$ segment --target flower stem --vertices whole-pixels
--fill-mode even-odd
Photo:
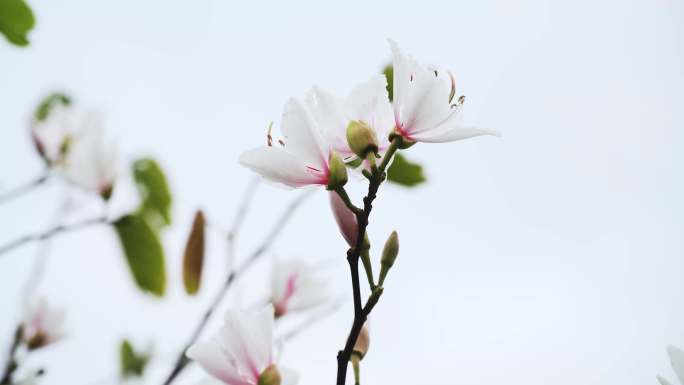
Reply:
[[[21,325],[16,328],[11,346],[8,354],[7,363],[5,364],[4,373],[0,381],[0,385],[7,385],[12,384],[12,377],[15,371],[18,369],[19,365],[16,359],[16,352],[21,344],[21,340],[23,329]]]
[[[337,357],[338,365],[336,385],[345,385],[348,363],[353,352],[353,347],[368,316],[377,303],[383,291],[382,287],[376,287],[364,306],[361,302],[358,263],[364,248],[364,237],[372,208],[372,204],[376,196],[379,187],[386,177],[385,170],[398,148],[401,138],[394,138],[379,165],[375,168],[374,159],[371,165],[371,174],[369,180],[368,193],[363,200],[364,204],[363,209],[356,213],[358,229],[356,245],[347,251],[347,258],[350,268],[354,305],[354,320],[343,350],[339,351]]]
[[[6,203],[27,193],[45,183],[49,178],[49,174],[47,171],[38,177],[24,184],[13,188],[5,192],[0,195],[0,204]]]
[[[112,223],[106,217],[102,216],[85,220],[74,224],[66,225],[58,225],[42,233],[32,234],[26,235],[16,239],[0,247],[0,255],[8,252],[27,243],[49,239],[57,235],[69,232],[99,224],[105,224]]]

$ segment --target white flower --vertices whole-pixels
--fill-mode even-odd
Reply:
[[[58,166],[57,170],[71,183],[85,190],[95,192],[107,199],[111,193],[117,174],[116,164],[117,160],[117,154],[115,145],[105,139],[103,128],[98,117],[93,116],[89,127],[81,132],[73,141],[63,163]]]
[[[300,100],[292,98],[287,102],[282,118],[282,130],[284,137],[283,145],[275,144],[257,148],[243,153],[239,159],[239,163],[277,184],[295,188],[310,185],[328,185],[330,174],[329,165],[332,149],[323,136],[320,128],[306,104]]]
[[[667,352],[669,356],[671,361],[671,365],[678,379],[680,384],[684,385],[684,352],[678,348],[671,345],[667,347]],[[660,376],[656,376],[661,385],[670,385],[670,383],[664,378]]]
[[[26,313],[22,325],[22,338],[27,345],[31,350],[43,347],[58,341],[63,338],[64,334],[63,327],[65,313],[63,309],[56,309],[49,306],[45,300],[41,299],[27,307]]]
[[[275,308],[275,316],[279,317],[292,312],[301,311],[313,308],[327,301],[332,296],[326,283],[319,275],[316,268],[300,260],[288,260],[286,261],[275,261],[273,265],[272,276],[272,280],[271,301]]]
[[[341,233],[349,246],[353,248],[356,244],[358,229],[356,216],[346,205],[337,192],[330,192],[329,195],[331,208],[336,222]]]
[[[273,335],[274,313],[272,304],[256,311],[241,311],[231,310],[227,312],[225,322],[218,335],[210,340],[193,344],[186,353],[188,357],[196,361],[208,372],[216,378],[229,385],[261,385],[260,378],[272,385],[292,385],[296,383],[297,377],[293,372],[279,368],[275,364],[273,356]]]
[[[52,108],[44,121],[35,120],[31,126],[31,132],[39,152],[50,166],[71,183],[86,190],[95,192],[107,198],[111,192],[116,175],[116,149],[114,145],[105,140],[102,115],[97,112],[80,110],[73,107],[60,105]]]
[[[35,145],[39,153],[45,160],[49,166],[54,166],[62,162],[68,151],[73,138],[85,127],[89,125],[93,115],[87,112],[78,110],[72,107],[64,105],[56,105],[50,109],[48,115],[42,120],[35,118],[31,123],[30,128],[30,132]]]
[[[481,135],[497,135],[496,131],[488,129],[482,129],[465,126],[461,115],[462,101],[453,100],[455,89],[453,79],[450,73],[425,69],[418,65],[412,57],[404,55],[393,40],[389,40],[390,45],[393,56],[393,102],[395,125],[395,132],[410,141],[425,142],[446,142],[464,139]]]
[[[342,99],[318,87],[314,87],[306,99],[309,107],[331,145],[333,149],[347,159],[355,156],[348,144],[346,135],[347,127],[352,120],[363,122],[377,134],[379,151],[381,154],[389,145],[388,137],[394,126],[393,110],[387,95],[387,83],[384,75],[378,75],[355,87],[346,99]]]

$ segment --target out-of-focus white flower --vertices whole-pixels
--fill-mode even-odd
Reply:
[[[379,153],[382,153],[389,145],[388,136],[394,126],[393,110],[387,95],[387,82],[384,75],[378,75],[355,87],[345,100],[318,87],[314,87],[306,99],[309,107],[331,145],[334,150],[343,156],[347,160],[355,156],[354,152],[349,147],[346,134],[348,125],[352,121],[361,121],[374,131],[378,140]]]
[[[95,192],[107,199],[111,194],[117,174],[116,164],[117,160],[116,146],[105,138],[102,125],[97,122],[101,119],[94,119],[91,126],[74,139],[64,160],[57,169],[69,182],[85,190]]]
[[[243,311],[231,310],[227,312],[225,322],[218,335],[210,340],[193,344],[186,353],[189,358],[195,360],[208,372],[216,378],[229,385],[293,385],[298,381],[295,373],[276,366],[273,356],[273,336],[274,310],[272,304],[256,311]]]
[[[678,379],[680,384],[684,385],[684,351],[674,346],[671,345],[667,347],[667,352],[671,361],[671,365]],[[656,376],[661,385],[672,385],[666,379],[660,376]]]
[[[78,136],[81,131],[91,125],[94,118],[94,114],[84,111],[78,110],[70,106],[60,104],[53,106],[42,120],[34,117],[30,125],[30,132],[36,148],[39,153],[51,167],[62,163],[69,149],[74,137]]]
[[[395,42],[390,40],[390,45],[393,56],[393,102],[395,125],[395,132],[410,141],[425,142],[446,142],[464,139],[482,135],[499,135],[494,130],[469,127],[464,125],[461,112],[462,104],[462,99],[454,100],[455,92],[455,85],[452,75],[447,72],[424,69],[411,57],[403,54]]]
[[[270,143],[266,146],[247,151],[240,156],[239,163],[277,184],[294,188],[310,185],[327,185],[330,178],[330,169],[329,165],[332,155],[332,148],[323,135],[321,129],[306,104],[300,100],[294,98],[287,101],[282,118],[282,131],[285,139],[278,144]]]
[[[107,199],[110,195],[116,175],[116,146],[104,139],[103,120],[100,113],[93,111],[80,110],[72,106],[55,105],[43,120],[34,119],[31,125],[31,134],[39,152],[46,162],[69,182],[88,191],[94,191]]]
[[[42,299],[29,305],[26,311],[25,317],[22,323],[22,338],[30,350],[37,349],[48,345],[58,341],[63,338],[64,334],[63,327],[65,313],[63,309],[57,309],[50,307],[46,301]]]
[[[350,247],[354,247],[356,244],[358,229],[356,215],[348,208],[344,202],[336,192],[331,191],[329,193],[331,209],[332,209],[333,215],[342,235]]]
[[[275,309],[275,316],[279,317],[292,312],[301,311],[313,308],[323,303],[331,298],[331,293],[327,284],[320,276],[316,268],[300,260],[293,259],[284,261],[275,261],[272,270],[272,281],[271,300]]]

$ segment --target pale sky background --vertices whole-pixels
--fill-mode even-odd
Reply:
[[[198,299],[187,298],[181,287],[180,261],[193,210],[201,206],[216,223],[229,224],[250,173],[235,163],[240,152],[262,143],[268,121],[278,122],[284,101],[316,84],[342,94],[374,74],[389,60],[388,36],[423,63],[452,69],[457,79],[458,93],[467,95],[466,120],[502,131],[503,138],[484,137],[450,144],[414,146],[406,155],[424,164],[430,182],[414,191],[386,185],[377,201],[370,230],[377,250],[393,228],[400,233],[401,253],[373,316],[371,349],[362,367],[363,384],[419,384],[632,385],[655,384],[657,373],[674,379],[665,350],[666,344],[684,345],[684,225],[683,184],[684,4],[680,1],[512,1],[308,1],[46,1],[32,0],[38,23],[28,50],[0,44],[0,188],[8,188],[38,175],[42,166],[27,136],[27,119],[38,100],[50,90],[67,89],[81,106],[105,112],[108,131],[120,146],[122,166],[141,154],[155,156],[168,172],[176,200],[173,227],[165,233],[169,279],[168,297],[156,300],[135,290],[112,230],[92,228],[55,239],[40,293],[57,305],[67,307],[69,339],[32,356],[27,365],[48,369],[43,384],[114,384],[119,340],[128,336],[139,346],[153,343],[158,354],[146,383],[158,385],[224,275],[224,244],[214,235],[210,242],[205,284]],[[328,210],[326,194],[319,192],[295,217],[275,245],[272,255],[334,262],[328,272],[346,299],[351,295],[344,256],[345,245]],[[341,347],[352,318],[349,300],[341,311],[315,326],[285,348],[281,363],[301,371],[301,385],[334,383],[336,350]],[[0,208],[0,243],[48,227],[65,188],[54,182],[46,188]],[[20,313],[21,291],[37,251],[35,244],[0,256],[0,344],[3,354]],[[262,185],[239,242],[241,256],[254,248],[286,202],[298,194]],[[221,307],[247,305],[267,287],[268,263],[261,263]],[[77,193],[73,198],[81,207],[69,220],[98,215],[97,200]],[[204,374],[195,367],[178,384],[195,384]],[[114,200],[125,206],[128,191],[121,189]]]

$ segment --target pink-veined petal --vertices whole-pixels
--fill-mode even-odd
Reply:
[[[222,346],[218,343],[214,341],[207,341],[205,342],[198,342],[189,347],[186,353],[187,357],[199,363],[202,368],[203,368],[213,376],[227,384],[232,385],[250,385],[250,382],[243,379],[237,369],[223,350]]]
[[[258,379],[259,375],[273,362],[272,351],[273,347],[272,334],[274,314],[273,306],[269,304],[261,310],[245,312],[235,310],[227,312],[225,327],[221,330],[224,347],[235,356],[238,371]]]
[[[354,247],[356,243],[358,228],[355,214],[348,208],[336,192],[331,191],[329,194],[332,212],[339,229],[344,238],[350,247]]]
[[[399,123],[401,115],[401,106],[405,105],[409,96],[409,89],[413,81],[422,76],[423,69],[409,56],[403,54],[394,40],[388,39],[392,53],[393,59],[393,100],[395,119]]]
[[[287,151],[294,155],[307,165],[315,168],[323,172],[327,173],[329,152],[329,147],[323,137],[320,129],[311,112],[303,102],[292,97],[286,104],[282,119],[282,130]]]
[[[327,183],[323,174],[310,169],[298,158],[284,149],[279,147],[274,146],[272,147],[261,147],[247,151],[240,156],[239,163],[244,166],[259,174],[265,178],[280,185],[292,188],[302,187],[307,185]]]

